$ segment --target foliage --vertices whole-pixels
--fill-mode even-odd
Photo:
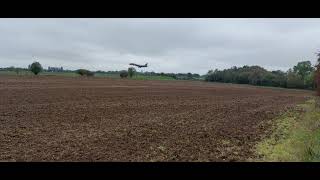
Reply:
[[[84,69],[80,69],[76,70],[76,73],[82,76],[86,75],[87,76],[94,76],[94,73],[88,70]]]
[[[34,62],[30,65],[29,66],[29,70],[35,74],[36,75],[42,71],[43,69],[40,63],[38,62]]]
[[[294,72],[302,77],[303,80],[304,78],[304,77],[308,75],[315,70],[314,69],[312,66],[310,61],[301,61],[303,62],[298,62],[298,64],[297,65],[293,67],[293,70]]]
[[[124,70],[125,71],[121,71],[120,73],[120,77],[123,78],[127,78],[128,76],[128,72]]]
[[[300,75],[295,73],[290,70],[289,69],[287,76],[287,88],[303,88],[304,86],[303,81]]]
[[[244,84],[248,84],[262,86],[267,86],[289,88],[301,88],[310,89],[315,88],[315,70],[311,65],[310,61],[304,61],[299,63],[292,69],[294,70],[290,69],[286,72],[280,71],[281,70],[273,71],[269,71],[259,66],[253,66],[233,67],[228,69],[220,70],[209,70],[205,77],[206,81],[218,82],[231,83]]]
[[[132,67],[129,67],[128,70],[128,74],[130,78],[132,78],[136,71],[136,69]]]

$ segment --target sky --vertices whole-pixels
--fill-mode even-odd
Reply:
[[[129,18],[125,19],[92,18],[86,19],[69,19],[63,18],[59,19],[23,19],[0,19],[0,67],[26,67],[34,61],[39,61],[44,68],[51,66],[73,70],[81,68],[92,70],[123,70],[128,68],[130,63],[144,64],[148,63],[149,67],[138,70],[158,72],[191,73],[205,74],[209,69],[225,69],[233,66],[258,65],[270,70],[281,70],[285,71],[297,64],[297,62],[309,60],[314,64],[316,60],[316,52],[320,52],[320,19],[242,19],[238,18],[232,19],[215,18],[209,19],[192,19],[187,18],[179,19],[154,19],[150,18],[142,19]]]

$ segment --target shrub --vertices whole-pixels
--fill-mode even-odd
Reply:
[[[87,70],[83,69],[79,69],[75,71],[77,72],[76,73],[82,76],[86,74]]]
[[[43,69],[40,63],[38,62],[33,62],[30,66],[29,64],[29,69],[36,75],[43,70]]]
[[[87,76],[93,76],[94,74],[94,73],[88,70],[84,69],[79,69],[75,72],[78,74],[82,76],[86,75]]]
[[[127,78],[128,74],[128,72],[126,71],[121,71],[120,73],[120,77],[123,78]]]

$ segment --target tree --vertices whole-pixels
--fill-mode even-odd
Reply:
[[[33,62],[30,66],[29,64],[29,69],[36,75],[42,71],[43,69],[40,63],[38,62]]]
[[[314,71],[312,72],[306,76],[304,80],[305,84],[305,88],[306,88],[310,89],[315,88],[315,76],[316,72]]]
[[[297,62],[299,63],[295,66],[293,68],[294,73],[296,73],[302,77],[300,78],[304,79],[302,80],[305,81],[305,77],[311,74],[312,71],[314,71],[314,68],[312,66],[310,61],[303,61],[301,62]]]
[[[287,87],[290,88],[302,88],[304,87],[304,83],[300,75],[295,73],[290,68],[287,75]]]
[[[187,73],[187,77],[188,79],[192,79],[192,73],[188,72],[190,73]]]
[[[130,78],[132,78],[136,71],[136,69],[132,67],[128,68],[128,74]]]

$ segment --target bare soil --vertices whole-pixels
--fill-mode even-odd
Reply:
[[[245,161],[251,158],[255,158],[254,147],[269,131],[270,127],[270,121],[284,111],[305,100],[313,94],[308,91],[302,91],[271,88],[263,88],[250,86],[186,81],[149,81],[100,78],[27,76],[23,77],[9,76],[0,76],[0,161]]]

